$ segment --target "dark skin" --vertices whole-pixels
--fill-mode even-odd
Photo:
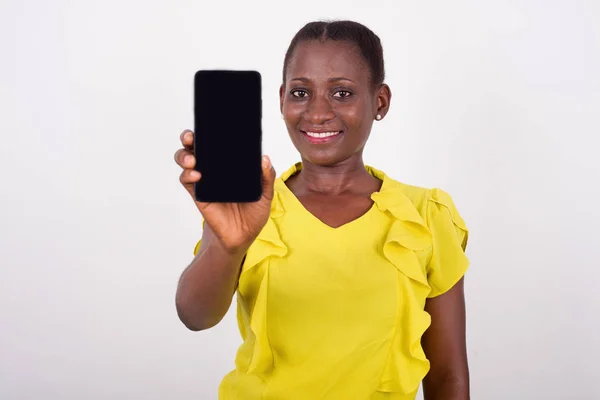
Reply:
[[[352,44],[328,41],[324,43],[314,42],[303,42],[298,45],[288,64],[286,82],[280,89],[280,100],[281,110],[291,139],[301,156],[304,170],[287,180],[287,185],[309,212],[329,226],[338,227],[360,217],[372,206],[371,194],[379,190],[381,182],[366,171],[362,156],[363,150],[368,138],[376,115],[386,116],[392,93],[387,85],[379,85],[376,89],[372,83],[368,67]],[[315,145],[306,140],[305,131],[342,131],[338,138],[331,143]]]
[[[425,309],[431,316],[431,325],[422,337],[422,346],[431,365],[430,370],[423,382],[424,400],[430,400],[447,399],[466,400],[470,399],[469,374],[466,345],[466,334],[464,284],[463,278],[444,294],[426,301]]]
[[[307,41],[299,44],[289,62],[284,84],[280,87],[280,107],[291,139],[301,156],[303,167],[302,171],[286,180],[287,185],[308,211],[324,223],[335,228],[361,217],[372,205],[371,194],[380,188],[381,182],[366,171],[362,155],[377,113],[384,118],[390,107],[391,91],[386,84],[377,85],[372,82],[370,69],[356,47],[351,43],[335,41]],[[426,300],[425,310],[431,315],[431,325],[422,338],[422,346],[430,362],[430,370],[423,382],[424,400],[469,400],[469,374],[466,350],[464,285],[462,278],[453,288],[438,297]],[[311,143],[305,138],[305,131],[342,131],[335,141],[317,144]]]

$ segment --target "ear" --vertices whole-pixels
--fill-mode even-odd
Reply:
[[[386,84],[382,84],[377,90],[375,96],[376,103],[375,107],[376,111],[373,117],[375,119],[377,115],[380,115],[382,120],[389,110],[392,95],[390,87]]]
[[[283,115],[283,110],[284,92],[285,88],[284,84],[281,84],[279,91],[280,103],[280,111]]]

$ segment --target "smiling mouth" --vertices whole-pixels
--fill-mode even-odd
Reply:
[[[342,131],[316,132],[305,131],[301,131],[302,135],[311,143],[326,143],[338,138],[344,132]]]
[[[313,138],[322,138],[329,137],[337,135],[341,133],[341,131],[333,131],[331,132],[320,132],[322,133],[316,132],[303,132],[305,133],[309,136]]]

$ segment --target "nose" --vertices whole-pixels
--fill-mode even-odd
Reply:
[[[328,96],[314,96],[310,101],[308,105],[307,109],[305,113],[305,117],[307,121],[314,125],[321,125],[330,120],[335,119],[335,114],[327,97]]]

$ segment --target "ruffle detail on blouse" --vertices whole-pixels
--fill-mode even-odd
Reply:
[[[371,173],[384,181],[381,192],[373,193],[371,197],[382,212],[388,212],[394,218],[383,247],[384,256],[402,273],[398,275],[398,318],[395,335],[391,345],[390,352],[377,389],[380,392],[389,392],[410,395],[417,391],[422,380],[429,370],[430,365],[421,346],[421,337],[430,325],[431,319],[429,314],[424,311],[424,304],[418,299],[425,299],[430,290],[425,269],[415,252],[433,247],[432,235],[425,222],[414,205],[404,193],[399,183],[391,180],[379,171],[371,169]]]
[[[443,190],[435,188],[431,190],[429,198],[429,205],[427,213],[428,225],[433,236],[434,240],[433,254],[427,268],[427,274],[431,291],[427,297],[436,297],[451,289],[462,277],[469,267],[470,262],[465,253],[469,234],[467,226],[459,213],[451,196]]]
[[[451,216],[453,222],[456,227],[460,229],[464,233],[465,237],[465,246],[468,234],[468,229],[465,222],[458,211],[452,198],[448,193],[440,189],[436,188],[431,190],[429,200],[434,202],[441,206],[447,208]]]
[[[373,193],[371,198],[382,212],[389,212],[394,219],[383,246],[384,255],[398,270],[414,281],[425,287],[429,287],[425,271],[414,251],[425,250],[431,247],[433,242],[432,236],[425,222],[413,204],[404,194],[399,186],[389,186],[379,192]]]
[[[272,257],[283,257],[287,254],[288,248],[281,239],[278,229],[273,219],[283,215],[284,211],[277,192],[275,192],[269,219],[248,251],[243,265],[240,279],[242,283],[246,274],[253,274],[253,269],[264,262],[264,271],[258,272],[249,279],[253,280],[260,275],[260,282],[252,311],[244,310],[245,316],[250,318],[249,325],[250,334],[254,338],[252,356],[247,365],[246,373],[262,376],[266,374],[273,368],[273,356],[267,333],[267,299],[270,263],[265,261]]]

